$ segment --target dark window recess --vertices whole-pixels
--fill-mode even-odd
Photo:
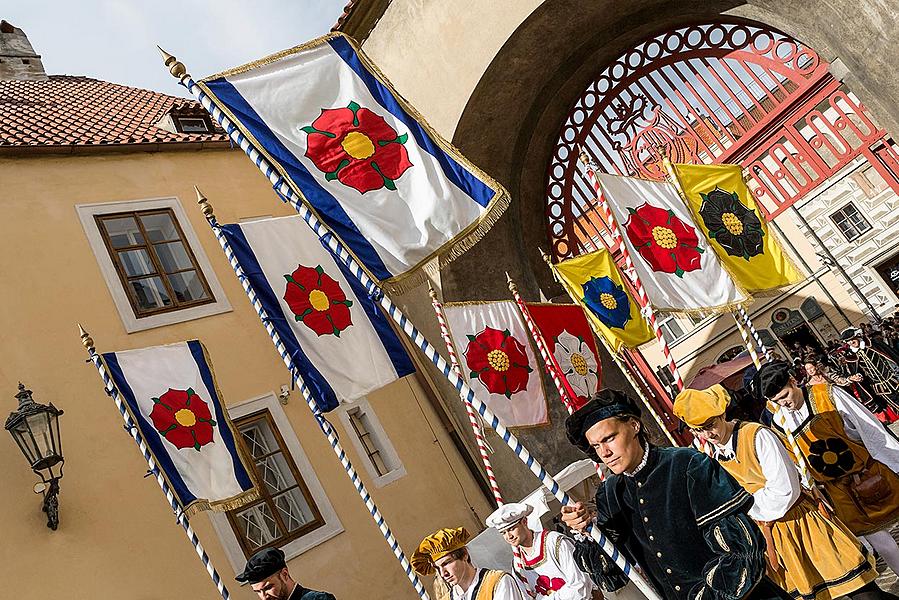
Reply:
[[[244,553],[248,557],[263,547],[280,547],[324,525],[325,523],[268,410],[264,410],[234,421],[247,456],[252,457],[256,480],[260,488],[260,499],[252,504],[228,512],[227,516]]]
[[[135,313],[138,318],[214,302],[215,299],[190,247],[171,209],[154,210],[98,215],[94,217]]]
[[[872,229],[870,223],[863,217],[854,204],[850,202],[830,216],[831,219],[846,239],[851,242],[857,239],[862,235]]]
[[[211,133],[212,129],[210,123],[206,118],[200,117],[175,117],[175,121],[178,131],[182,133]]]

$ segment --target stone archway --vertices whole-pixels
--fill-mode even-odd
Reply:
[[[723,17],[756,21],[781,30],[817,50],[826,61],[838,60],[849,69],[845,79],[887,129],[895,131],[899,122],[899,82],[893,80],[886,57],[899,51],[899,28],[889,15],[899,9],[898,0],[884,0],[862,14],[851,0],[833,0],[825,6],[810,2],[785,3],[763,0],[744,2],[735,0],[695,2],[684,8],[683,3],[655,0],[636,1],[625,4],[608,2],[586,3],[569,0],[545,0],[511,35],[480,79],[457,126],[452,140],[475,162],[503,182],[514,196],[513,208],[486,239],[444,272],[443,287],[446,298],[465,299],[477,290],[479,296],[503,294],[503,270],[511,271],[527,295],[535,297],[539,288],[549,297],[559,293],[542,263],[537,248],[550,249],[544,222],[545,173],[559,129],[573,102],[596,73],[635,44],[653,34],[690,23],[709,22]]]

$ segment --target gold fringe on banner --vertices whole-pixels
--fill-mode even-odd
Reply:
[[[488,203],[480,217],[435,251],[404,272],[384,280],[376,279],[347,244],[341,240],[343,246],[370,277],[389,294],[402,294],[412,290],[425,282],[430,274],[433,279],[440,269],[452,262],[480,241],[496,223],[511,203],[510,195],[501,184],[467,159],[461,151],[444,138],[427,121],[396,89],[375,64],[371,61],[353,38],[335,31],[298,46],[272,54],[263,58],[196,81],[201,89],[278,172],[283,180],[318,219],[327,226],[325,221],[282,167],[207,86],[205,82],[246,72],[300,52],[312,49],[328,43],[331,39],[344,38],[354,50],[365,68],[384,86],[389,90],[404,111],[417,121],[437,146],[494,191],[494,195]]]

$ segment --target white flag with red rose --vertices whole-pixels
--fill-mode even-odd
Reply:
[[[509,428],[548,424],[547,401],[535,351],[530,341],[530,335],[513,300],[471,303],[448,303],[444,305],[444,312],[463,373],[476,393]]]
[[[236,442],[237,434],[233,428],[216,385],[211,364],[201,343],[196,340],[161,346],[117,352],[104,353],[102,357],[109,373],[158,468],[162,471],[180,505],[188,512],[207,509],[218,510],[231,510],[258,498],[258,492]]]
[[[340,401],[350,402],[415,371],[412,362],[386,318],[358,280],[324,248],[316,236],[298,215],[220,226],[237,260],[303,380],[309,387],[316,404],[323,411],[333,410]]]
[[[748,295],[738,288],[732,277],[727,273],[702,232],[696,226],[690,213],[673,184],[605,174],[599,174],[599,180],[603,194],[616,219],[623,239],[652,306],[660,312],[724,311],[748,300]]]
[[[380,283],[399,288],[421,281],[421,268],[436,258],[445,264],[483,236],[509,203],[509,195],[500,185],[469,162],[424,121],[398,94],[350,38],[336,32],[280,53],[199,81],[198,85],[225,113],[233,124],[277,170],[271,177],[279,177],[296,191]]]

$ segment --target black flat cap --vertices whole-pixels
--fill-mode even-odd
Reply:
[[[265,548],[255,553],[247,562],[244,571],[234,578],[239,582],[257,583],[278,572],[286,566],[284,552],[277,548]]]
[[[631,416],[639,419],[641,410],[634,400],[624,393],[616,390],[608,389],[603,389],[592,396],[586,404],[567,417],[566,422],[566,432],[569,442],[578,448],[590,458],[596,462],[600,460],[595,450],[586,439],[585,434],[595,424],[606,419],[618,416]]]

